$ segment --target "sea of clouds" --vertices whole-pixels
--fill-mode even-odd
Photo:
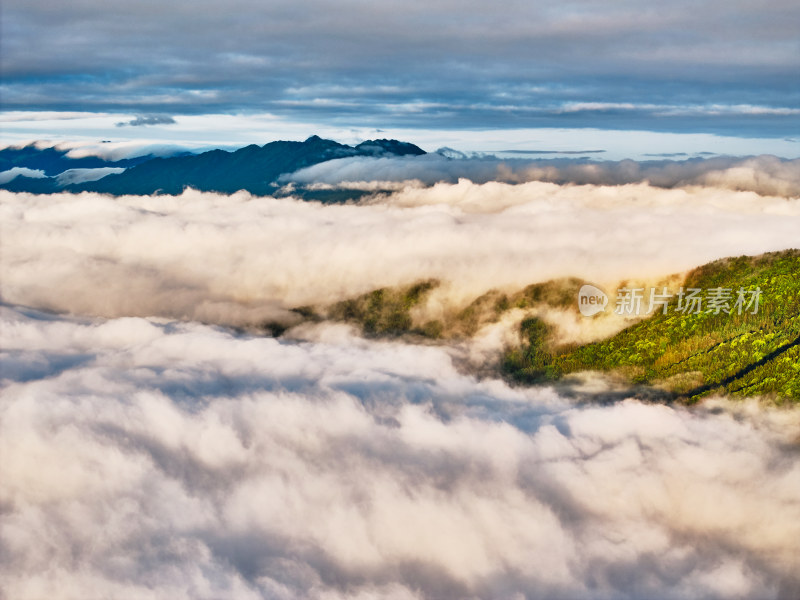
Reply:
[[[347,326],[328,323],[302,326],[277,339],[233,330],[267,321],[297,319],[290,307],[333,302],[380,287],[441,279],[440,305],[459,305],[493,288],[516,289],[553,278],[575,276],[603,285],[633,278],[653,281],[722,257],[800,246],[800,203],[796,198],[699,184],[669,189],[641,182],[619,186],[460,181],[425,187],[411,181],[365,201],[343,205],[187,191],[180,196],[112,197],[89,193],[40,196],[0,191],[0,365],[0,599],[487,598],[794,598],[800,595],[800,410],[714,399],[692,408],[646,402],[602,377],[588,375],[550,387],[520,388],[464,369],[464,347],[363,339]]]
[[[8,599],[61,598],[189,599],[206,598],[795,598],[799,591],[797,541],[800,537],[800,413],[720,400],[692,409],[629,400],[608,402],[601,382],[582,395],[579,388],[513,388],[495,379],[479,380],[456,370],[447,348],[363,340],[342,326],[323,326],[311,342],[245,336],[197,323],[125,317],[108,320],[56,316],[27,309],[2,308],[3,385],[0,406],[0,588]]]
[[[337,301],[378,288],[434,278],[447,283],[446,303],[467,302],[492,288],[514,289],[560,277],[578,277],[600,285],[613,285],[626,279],[655,280],[725,256],[766,252],[800,246],[800,203],[795,199],[707,187],[664,189],[642,183],[616,186],[574,185],[534,182],[515,185],[497,182],[478,184],[465,180],[422,187],[413,184],[361,204],[329,205],[286,198],[255,197],[243,192],[228,196],[189,190],[179,196],[139,196],[113,197],[90,193],[38,195],[0,191],[2,297],[5,302],[67,313],[102,316],[160,316],[239,326],[280,319],[292,321],[286,308]]]

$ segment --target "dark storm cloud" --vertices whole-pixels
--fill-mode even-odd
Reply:
[[[254,1],[170,3],[85,0],[67,3],[13,0],[5,3],[3,18],[3,99],[6,108],[120,110],[169,113],[218,111],[263,110],[290,117],[332,122],[463,127],[578,126],[783,133],[797,129],[798,78],[798,6],[789,0],[738,3],[734,9],[719,0],[701,4],[682,2],[644,5],[640,2],[592,3],[575,0],[565,3],[507,2],[500,8],[479,2],[321,2]]]

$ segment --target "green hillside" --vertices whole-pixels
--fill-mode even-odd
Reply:
[[[329,319],[351,323],[360,327],[364,336],[371,337],[404,336],[408,335],[440,340],[469,338],[485,325],[496,322],[506,311],[516,308],[525,310],[540,305],[546,305],[564,308],[573,305],[582,281],[570,277],[531,285],[513,294],[507,294],[494,290],[488,292],[477,298],[464,308],[447,312],[438,319],[415,324],[412,312],[416,306],[424,303],[428,295],[442,283],[436,280],[423,281],[407,286],[377,289],[362,295],[323,308],[307,306],[296,308],[295,312],[307,319],[316,320]]]
[[[691,400],[695,400],[713,392],[720,392],[735,396],[770,395],[780,399],[800,400],[800,250],[791,250],[759,256],[724,259],[699,267],[690,273],[683,287],[688,288],[731,290],[730,314],[705,307],[698,313],[677,313],[678,298],[670,299],[666,316],[660,312],[626,329],[611,338],[579,347],[551,348],[543,324],[532,318],[522,323],[521,332],[525,340],[524,347],[507,352],[504,362],[504,371],[517,381],[530,382],[554,379],[573,372],[585,370],[614,371],[635,382],[659,385]],[[757,312],[753,314],[753,305],[740,314],[735,302],[739,288],[748,293],[761,289]]]

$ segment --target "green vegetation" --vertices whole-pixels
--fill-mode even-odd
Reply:
[[[525,341],[521,347],[509,350],[504,357],[502,364],[503,371],[511,375],[517,380],[529,384],[540,383],[555,379],[559,376],[559,372],[554,368],[553,363],[555,357],[552,350],[551,333],[550,329],[544,322],[537,318],[526,318],[520,325],[520,335]]]
[[[714,392],[737,396],[765,395],[782,400],[800,400],[800,249],[750,257],[727,258],[692,270],[682,287],[704,290],[704,304],[700,312],[679,312],[677,295],[668,302],[666,315],[660,311],[609,338],[581,346],[557,344],[551,328],[540,319],[529,316],[520,323],[521,346],[507,350],[500,365],[505,376],[517,382],[531,384],[552,381],[577,371],[594,370],[612,372],[636,384],[656,385],[692,402]],[[446,313],[433,320],[415,319],[415,308],[423,306],[440,283],[434,279],[399,288],[382,288],[325,308],[303,307],[294,310],[305,320],[331,319],[356,324],[367,337],[407,336],[437,340],[469,338],[485,325],[496,322],[510,309],[529,311],[545,305],[574,311],[581,279],[561,279],[533,285],[513,294],[489,291],[462,309]],[[708,296],[713,289],[731,291],[722,311],[708,310]],[[740,288],[748,301],[751,293],[761,289],[757,312],[753,313],[753,306],[735,306]],[[669,290],[674,293],[682,283],[673,281]]]
[[[531,285],[519,292],[510,295],[494,290],[487,292],[470,303],[467,307],[444,314],[438,319],[415,323],[412,313],[414,307],[424,303],[430,293],[441,284],[434,279],[399,288],[381,288],[354,298],[337,303],[325,309],[317,309],[313,307],[300,307],[293,310],[304,318],[320,319],[325,318],[357,324],[367,337],[413,335],[433,339],[462,339],[471,337],[483,326],[495,322],[507,311],[513,309],[529,309],[542,304],[564,308],[573,304],[581,283],[579,279],[562,279]]]
[[[433,281],[423,281],[407,287],[394,289],[384,288],[376,290],[353,299],[340,302],[330,307],[327,317],[337,320],[362,324],[363,333],[368,336],[412,334],[418,334],[430,337],[438,337],[437,322],[421,327],[414,327],[411,311],[439,282]]]
[[[678,298],[671,299],[666,315],[659,313],[624,330],[611,338],[582,346],[552,350],[539,329],[523,322],[524,348],[507,352],[504,363],[505,372],[516,380],[526,382],[557,378],[569,373],[585,370],[614,371],[637,383],[657,384],[693,401],[713,392],[722,392],[734,396],[768,395],[780,399],[800,400],[800,251],[791,250],[757,257],[743,257],[720,260],[698,268],[689,275],[683,287],[707,290],[717,288],[732,289],[731,314],[704,309],[696,314],[676,312]],[[757,313],[733,307],[739,288],[749,291],[760,289],[761,295]]]

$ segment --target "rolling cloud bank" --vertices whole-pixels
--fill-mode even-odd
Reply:
[[[499,159],[492,156],[455,159],[449,159],[447,148],[438,152],[419,157],[345,158],[324,162],[281,177],[281,181],[321,187],[326,185],[354,189],[374,189],[381,182],[399,183],[413,181],[425,186],[443,182],[455,183],[460,179],[468,179],[476,183],[492,182],[519,183],[539,181],[563,184],[621,185],[635,183],[648,183],[653,186],[667,188],[694,186],[707,186],[735,191],[753,191],[760,194],[793,197],[800,197],[800,159],[790,160],[767,155],[746,158],[721,156],[712,158],[677,161],[673,160],[655,160],[640,162],[631,160],[590,162],[572,159],[529,160],[523,159]]]
[[[199,324],[136,318],[104,320],[59,317],[8,307],[3,309],[4,388],[0,416],[0,506],[0,578],[7,598],[432,598],[436,597],[549,598],[789,598],[797,596],[800,479],[797,438],[800,413],[713,400],[694,410],[637,402],[575,404],[552,388],[513,389],[496,380],[479,381],[456,371],[446,349],[360,340],[340,326],[322,327],[313,343],[240,336]]]
[[[622,186],[563,186],[538,182],[516,185],[462,182],[425,188],[408,186],[388,197],[363,204],[333,205],[239,194],[227,196],[189,191],[180,196],[132,196],[117,198],[93,194],[30,195],[1,192],[4,248],[0,262],[4,301],[48,310],[100,316],[161,316],[239,326],[286,317],[286,308],[332,302],[385,286],[396,286],[434,277],[448,283],[453,302],[470,300],[493,288],[516,288],[569,275],[607,285],[631,278],[648,280],[680,272],[717,258],[796,247],[799,241],[800,202],[708,187],[666,190],[642,184]]]
[[[442,156],[432,161],[376,158],[329,161],[289,176],[283,185],[359,186],[379,193],[347,205],[189,190],[178,196],[107,196],[95,193],[38,195],[0,191],[2,308],[0,406],[0,598],[525,598],[795,598],[800,592],[797,540],[800,536],[800,411],[716,398],[691,408],[638,401],[600,375],[583,375],[551,387],[520,388],[463,371],[463,347],[363,339],[347,326],[325,322],[293,328],[279,339],[240,332],[267,322],[297,323],[296,306],[329,304],[378,288],[435,279],[442,282],[424,310],[433,312],[463,305],[491,289],[513,289],[566,276],[611,286],[627,280],[656,281],[721,257],[785,249],[800,245],[796,173],[783,161],[720,166],[720,174],[673,172],[670,186],[640,171],[593,174],[591,165],[576,165],[567,185],[556,175],[510,182],[453,178],[430,186],[416,165],[447,165]]]

